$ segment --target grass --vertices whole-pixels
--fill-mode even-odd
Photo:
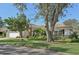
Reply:
[[[46,48],[52,51],[61,52],[73,54],[79,54],[79,43],[52,43],[48,44],[48,43],[44,41],[34,40],[25,40],[11,39],[8,39],[4,40],[0,40],[0,44],[5,44],[19,46],[25,46],[35,48]]]
[[[73,54],[79,54],[79,43],[56,43],[58,44],[53,44],[50,46],[50,50],[59,52],[63,52]]]
[[[2,44],[12,45],[19,46],[26,46],[34,48],[45,48],[49,45],[43,41],[35,40],[25,40],[13,39],[7,39],[5,40],[0,40],[0,44]]]

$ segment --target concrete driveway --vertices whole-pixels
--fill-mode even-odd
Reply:
[[[44,49],[38,49],[26,47],[17,47],[9,45],[2,45],[4,44],[0,45],[0,55],[67,55],[67,53],[56,52]]]

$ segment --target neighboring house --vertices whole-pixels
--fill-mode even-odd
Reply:
[[[6,37],[13,38],[20,37],[20,33],[17,31],[11,31],[8,29],[7,29],[4,31],[6,34],[5,38]],[[31,24],[30,26],[32,31],[32,33],[35,29],[40,28],[42,27],[38,25]],[[27,37],[29,34],[27,30],[26,30],[22,32],[23,37]]]
[[[58,23],[55,25],[54,34],[57,35],[69,35],[73,33],[72,30],[72,28],[68,28],[67,26],[63,24]]]
[[[68,28],[66,25],[57,23],[55,26],[54,33],[54,35],[70,35],[72,32],[72,28]],[[5,28],[0,28],[0,36],[3,37],[15,38],[20,36],[20,33],[17,31],[10,31],[9,29]],[[38,28],[44,28],[46,27],[42,26],[32,24],[30,25],[31,29],[33,35],[33,31]],[[27,30],[26,30],[24,31],[23,31],[22,35],[23,33],[23,37],[27,37],[29,34]]]
[[[54,33],[52,34],[57,35],[64,35],[62,36],[67,35],[71,35],[73,33],[72,28],[68,28],[66,25],[58,23],[57,22],[54,29]],[[45,27],[44,26],[32,25],[32,29],[34,29],[32,31],[37,28],[41,28],[45,29]]]

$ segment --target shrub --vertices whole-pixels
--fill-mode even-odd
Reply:
[[[33,36],[39,36],[46,35],[46,33],[44,29],[40,28],[37,29],[33,31]]]
[[[46,40],[46,36],[33,36],[27,39],[31,40]]]
[[[29,38],[29,36],[25,37],[28,38]]]
[[[28,39],[37,40],[46,40],[46,34],[45,30],[41,28],[37,28],[37,29],[33,31],[33,36]]]
[[[54,39],[56,42],[67,43],[71,42],[71,39],[66,36],[55,36]]]
[[[72,39],[71,42],[79,42],[79,39]]]
[[[61,38],[61,36],[53,36],[53,39],[56,40],[60,40]]]
[[[79,41],[78,37],[77,32],[73,32],[73,34],[72,34],[68,37],[72,39],[71,42],[79,42]]]
[[[19,36],[15,37],[18,38],[22,38]]]
[[[72,38],[78,39],[78,37],[77,32],[73,32],[69,37],[69,38],[74,39]]]

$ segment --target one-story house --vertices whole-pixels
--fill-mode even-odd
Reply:
[[[13,38],[20,37],[20,33],[17,31],[10,31],[9,29],[5,28],[0,28],[0,36],[2,37],[6,37]],[[33,29],[34,30],[38,28],[41,28],[41,26],[32,24],[30,26],[33,33]],[[27,37],[29,34],[27,30],[26,30],[22,32],[23,37]]]
[[[58,23],[55,25],[54,34],[57,35],[69,35],[73,33],[72,28],[70,28],[63,24]]]
[[[68,28],[67,26],[63,24],[58,23],[56,25],[55,24],[54,35],[70,35],[72,32],[72,28]],[[20,36],[20,33],[17,31],[10,31],[9,29],[5,28],[0,28],[0,36],[4,37],[15,38]],[[39,28],[44,28],[46,27],[42,26],[32,24],[30,25],[32,32],[36,29]],[[23,31],[22,35],[23,33],[23,37],[27,37],[29,35],[27,30],[26,30],[24,31]]]

